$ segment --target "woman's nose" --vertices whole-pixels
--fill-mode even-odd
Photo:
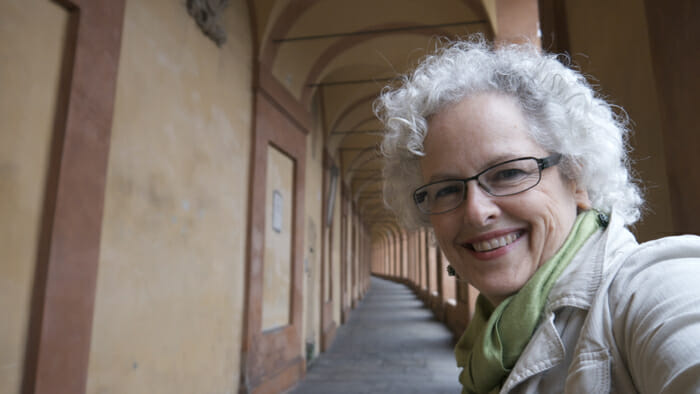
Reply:
[[[499,215],[500,209],[494,200],[494,197],[489,194],[480,187],[477,182],[473,181],[466,184],[466,192],[464,204],[464,209],[465,221],[476,227],[482,227],[487,225]]]

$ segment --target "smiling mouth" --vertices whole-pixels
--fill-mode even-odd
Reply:
[[[518,231],[501,236],[478,242],[470,244],[466,244],[465,246],[474,251],[479,252],[487,252],[498,249],[502,247],[506,246],[514,242],[523,235],[523,231]]]

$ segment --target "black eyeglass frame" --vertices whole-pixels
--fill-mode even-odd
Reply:
[[[429,183],[421,186],[414,190],[413,195],[414,202],[419,211],[427,215],[434,215],[449,212],[459,207],[466,198],[466,192],[467,190],[466,183],[472,180],[476,180],[481,189],[490,195],[496,197],[502,197],[520,194],[537,186],[540,182],[542,178],[542,170],[555,166],[561,162],[562,154],[556,153],[543,158],[527,157],[522,157],[509,160],[495,164],[485,169],[474,176],[466,178],[449,178]],[[538,163],[539,174],[537,182],[525,189],[513,193],[501,194],[494,194],[484,185],[479,180],[480,176],[494,168],[502,165],[521,160],[534,160]],[[464,183],[463,194],[460,203],[454,207],[447,210],[436,212],[426,212],[421,209],[418,201],[417,194],[420,190],[435,184],[450,181],[460,181]]]

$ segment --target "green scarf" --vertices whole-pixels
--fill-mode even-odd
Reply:
[[[536,329],[548,295],[554,284],[587,239],[601,226],[605,226],[605,216],[593,210],[579,214],[568,237],[560,249],[549,261],[542,265],[519,291],[502,302],[494,309],[490,302],[482,295],[478,296],[477,302],[473,318],[456,346],[455,351],[458,366],[463,367],[459,379],[463,387],[463,393],[497,393]]]

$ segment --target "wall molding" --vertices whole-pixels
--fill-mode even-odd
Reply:
[[[70,13],[59,94],[44,202],[41,233],[33,289],[24,365],[22,393],[83,393],[86,389],[96,285],[108,159],[125,4],[125,0],[61,0],[56,2]]]

